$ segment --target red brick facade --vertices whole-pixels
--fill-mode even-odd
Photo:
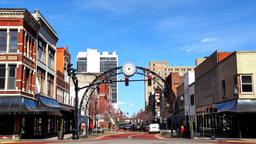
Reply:
[[[62,48],[57,48],[56,69],[57,67],[56,80],[56,98],[60,103],[67,104],[71,104],[70,98],[66,98],[68,94],[68,97],[70,97],[70,85],[68,81],[67,82],[67,78],[69,79],[67,75],[67,65],[70,61],[71,57],[69,52],[67,48],[61,47]],[[63,91],[63,96],[62,94]],[[67,99],[69,100],[64,100]],[[66,82],[65,80],[66,78]]]
[[[0,17],[0,26],[5,27],[0,30],[6,30],[8,34],[9,30],[18,30],[17,39],[17,52],[11,53],[6,51],[5,53],[0,53],[0,64],[5,65],[13,64],[16,65],[15,75],[16,77],[16,89],[10,89],[8,88],[0,91],[0,95],[21,95],[27,97],[33,98],[35,93],[35,82],[36,78],[35,74],[36,64],[36,39],[39,28],[39,25],[29,12],[25,10],[18,11],[7,13],[1,13],[6,16],[6,17]],[[27,46],[29,46],[29,51],[27,51]],[[5,79],[7,80],[7,76]]]

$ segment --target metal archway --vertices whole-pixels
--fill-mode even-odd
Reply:
[[[107,83],[120,82],[124,82],[122,81],[112,81],[112,77],[122,74],[125,75],[123,71],[122,70],[122,66],[118,66],[120,67],[113,68],[103,73],[98,76],[87,86],[85,87],[88,87],[85,91],[80,102],[79,109],[80,112],[83,107],[85,108],[85,112],[87,111],[89,102],[92,96],[94,95],[92,95],[97,87],[102,83]],[[168,97],[170,97],[170,88],[168,83],[160,76],[156,73],[147,68],[136,66],[136,70],[135,74],[146,76],[150,75],[154,75],[153,76],[152,80],[157,83],[161,88],[163,93]],[[164,86],[163,86],[159,83],[158,79],[162,81],[164,84]],[[84,105],[84,100],[86,100],[86,104]]]

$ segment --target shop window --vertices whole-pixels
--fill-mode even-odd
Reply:
[[[9,68],[8,79],[8,89],[15,89],[16,87],[16,65],[9,65],[9,66],[8,70]]]
[[[252,76],[250,75],[242,75],[241,78],[241,91],[246,93],[250,92],[249,93],[253,92],[252,85]]]
[[[5,72],[6,70],[5,65],[0,65],[0,89],[5,89]]]

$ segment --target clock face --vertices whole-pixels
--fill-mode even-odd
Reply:
[[[122,69],[125,75],[127,76],[131,76],[135,74],[136,70],[136,66],[134,64],[130,63],[127,63],[123,65]]]

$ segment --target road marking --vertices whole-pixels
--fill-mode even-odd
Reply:
[[[165,140],[168,139],[161,136],[159,135],[161,134],[158,134],[154,135],[155,137],[162,140]]]
[[[128,136],[128,139],[132,139],[132,137],[142,135],[142,133],[138,133],[140,134],[136,134]]]

